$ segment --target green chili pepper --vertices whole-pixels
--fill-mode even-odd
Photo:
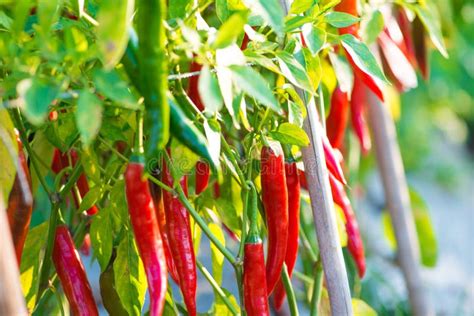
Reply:
[[[170,123],[172,134],[182,143],[198,155],[206,159],[214,167],[207,145],[206,139],[203,135],[191,122],[178,105],[174,99],[168,98],[168,102],[170,109]],[[122,63],[130,79],[137,89],[142,92],[140,77],[137,58],[137,37],[134,30],[130,28],[130,39],[123,57],[122,58]]]
[[[163,22],[166,18],[166,0],[143,0],[139,2],[137,14],[138,36],[138,54],[139,58],[138,62],[141,91],[145,100],[145,126],[149,134],[149,138],[145,150],[146,157],[156,157],[159,150],[163,149],[168,141],[169,137],[170,110],[169,105],[166,99],[166,93],[168,89],[167,78],[167,59],[165,51],[165,33]]]

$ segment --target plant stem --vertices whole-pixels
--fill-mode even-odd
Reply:
[[[321,296],[322,283],[323,279],[323,271],[322,267],[321,260],[319,259],[316,264],[315,271],[315,276],[311,301],[311,307],[310,316],[317,316],[318,314],[318,309]]]
[[[98,138],[102,143],[116,155],[125,162],[127,162],[130,160],[122,154],[115,148],[111,145],[104,139],[99,134]]]
[[[247,184],[246,185],[246,180],[236,158],[235,154],[232,151],[229,145],[225,139],[223,135],[221,135],[221,142],[223,150],[227,157],[231,162],[235,169],[239,177],[241,184],[241,185],[244,190],[248,190],[249,188]]]
[[[180,185],[177,185],[175,189],[178,195],[179,200],[181,201],[195,221],[200,227],[206,235],[233,266],[237,265],[236,264],[236,258],[232,254],[214,235],[210,230],[204,221],[191,204],[187,198],[183,190]]]
[[[314,282],[314,280],[310,277],[306,275],[299,271],[295,270],[293,270],[292,276],[296,277],[296,278],[305,283],[309,286],[312,286]]]
[[[165,184],[161,181],[159,180],[154,176],[146,172],[145,177],[154,183],[159,186],[164,190],[168,192],[172,192],[173,190],[174,189]]]
[[[308,238],[306,235],[305,231],[302,229],[299,230],[299,236],[300,234],[301,241],[304,247],[307,251],[310,257],[312,262],[316,262],[318,259],[316,252],[314,251]]]
[[[299,314],[297,306],[296,298],[291,282],[290,276],[289,276],[286,264],[284,264],[282,270],[281,274],[281,278],[283,282],[287,296],[287,299],[290,311],[290,315],[294,316],[298,316]]]
[[[197,266],[206,278],[215,291],[223,301],[225,304],[229,309],[233,315],[237,315],[239,313],[238,312],[227,297],[226,295],[210,273],[209,272],[199,261],[195,261]]]

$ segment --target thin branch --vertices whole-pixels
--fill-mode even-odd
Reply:
[[[281,274],[281,278],[283,282],[287,296],[287,299],[290,311],[291,316],[298,316],[299,314],[297,306],[296,298],[291,282],[290,276],[289,276],[286,264],[284,264],[282,270]]]

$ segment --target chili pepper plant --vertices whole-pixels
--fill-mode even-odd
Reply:
[[[373,311],[360,297],[361,280],[372,269],[364,245],[365,233],[356,220],[365,210],[354,206],[352,189],[358,182],[359,155],[371,155],[371,137],[366,116],[370,93],[381,101],[390,99],[388,91],[416,88],[417,81],[429,78],[427,54],[431,42],[444,55],[445,50],[433,1],[289,1],[265,0],[245,1],[138,0],[1,1],[0,7],[0,151],[1,157],[0,186],[7,211],[26,306],[33,315],[66,314],[97,315],[99,311],[113,315],[243,314],[263,316],[285,308],[291,315],[323,313],[329,309],[320,254],[317,245],[301,150],[311,142],[303,127],[310,106],[317,108],[318,135],[323,144],[328,180],[331,186],[340,238],[333,242],[347,250],[344,257],[355,306],[370,316]],[[203,304],[202,295],[211,288],[214,298],[212,304]]]

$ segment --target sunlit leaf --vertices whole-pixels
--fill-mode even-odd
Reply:
[[[94,140],[98,133],[102,122],[102,115],[103,109],[102,105],[100,101],[95,95],[91,93],[84,89],[80,94],[77,107],[76,118],[76,123],[81,135],[81,139],[85,146],[87,146]]]
[[[244,3],[250,8],[252,12],[257,14],[261,16],[275,31],[280,37],[283,33],[284,25],[284,13],[279,0],[244,0]]]
[[[19,97],[24,101],[24,113],[27,118],[32,124],[39,125],[44,122],[48,113],[48,107],[58,95],[59,91],[58,87],[44,80],[39,79],[35,77],[36,78],[27,79],[20,81],[17,86],[17,90]]]
[[[415,6],[415,10],[417,14],[428,31],[431,40],[436,47],[446,59],[448,55],[442,35],[440,23],[440,19],[438,11],[434,2],[428,1],[424,1],[423,4],[417,5]]]
[[[224,256],[218,248],[213,244],[215,243],[210,243],[211,253],[212,269],[212,273],[214,278],[216,282],[220,285],[222,284],[222,276],[223,272]],[[219,241],[223,245],[225,246],[225,239],[224,234],[220,226],[214,223],[209,223],[209,228],[213,234]]]
[[[352,15],[342,12],[333,11],[326,14],[325,17],[326,22],[333,26],[338,28],[347,27],[356,23],[361,19]]]
[[[2,166],[0,169],[0,186],[2,195],[4,198],[9,196],[10,191],[14,182],[16,171],[17,158],[18,148],[14,131],[14,126],[6,109],[0,109],[0,137],[0,157],[3,157],[2,162]],[[8,138],[6,140],[2,137]]]
[[[106,269],[112,254],[113,242],[113,235],[110,233],[113,232],[113,220],[112,216],[113,208],[109,207],[105,207],[93,218],[90,229],[90,235],[93,252],[98,261],[102,272]]]
[[[311,8],[314,4],[318,2],[319,1],[311,0],[296,0],[292,2],[290,9],[290,14],[299,14],[303,13]]]
[[[339,85],[341,90],[342,91],[350,94],[353,88],[354,76],[351,68],[348,62],[339,55],[333,53],[329,53],[329,58],[333,67]]]
[[[353,298],[352,299],[352,305],[354,316],[377,316],[377,312],[365,302],[359,299]]]
[[[326,41],[327,34],[325,30],[321,28],[313,26],[313,24],[312,23],[308,23],[302,26],[302,34],[305,40],[305,42],[313,55],[319,52],[325,43]]]
[[[284,51],[282,51],[277,53],[277,58],[278,58],[281,70],[284,75],[290,82],[299,87],[306,90],[311,93],[313,92],[313,88],[309,77],[302,65],[289,53]]]
[[[110,71],[98,70],[93,73],[94,78],[94,82],[99,92],[112,100],[116,102],[116,104],[122,107],[134,110],[138,108],[138,101],[134,95],[130,92],[128,83],[121,79],[118,75],[116,71]]]
[[[364,19],[361,24],[361,33],[365,43],[369,44],[374,43],[377,38],[379,34],[383,31],[384,25],[384,19],[382,13],[377,9],[372,11],[371,11],[368,19]]]
[[[198,84],[199,94],[207,110],[213,113],[217,112],[221,109],[223,104],[223,100],[216,75],[210,71],[209,66],[204,66],[201,71],[199,78]]]
[[[296,125],[289,123],[282,123],[276,131],[271,131],[270,134],[272,138],[284,144],[294,145],[301,146],[306,146],[310,143],[309,138],[305,132],[302,128]]]
[[[216,39],[212,46],[215,48],[222,48],[234,43],[243,31],[243,28],[247,20],[248,13],[246,11],[242,11],[234,14],[220,27],[216,37]]]

